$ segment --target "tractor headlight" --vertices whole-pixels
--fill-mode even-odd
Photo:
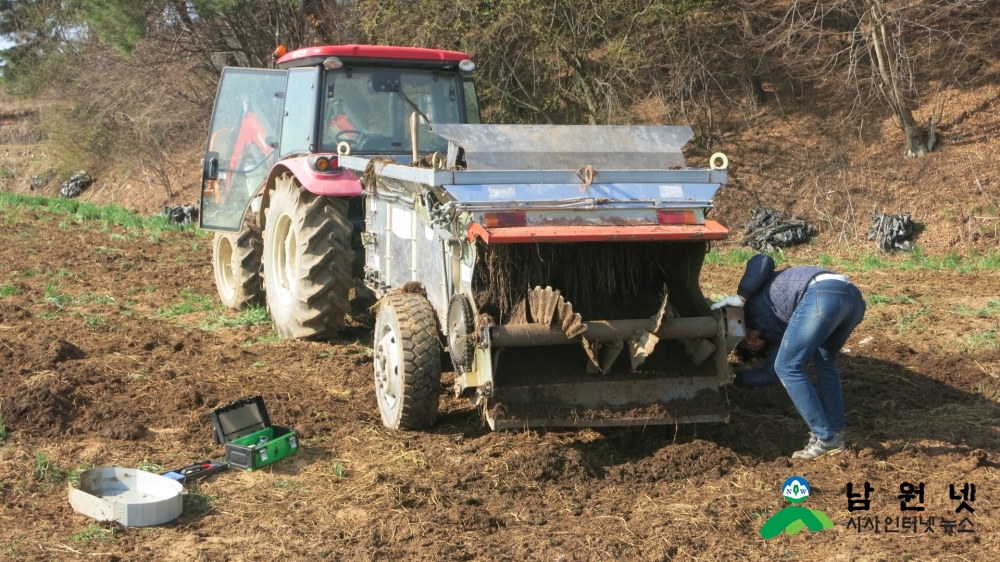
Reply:
[[[471,72],[475,69],[475,63],[470,60],[466,59],[459,62],[458,66],[461,71],[466,73]]]

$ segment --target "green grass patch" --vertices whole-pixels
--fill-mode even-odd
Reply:
[[[34,476],[37,481],[47,483],[51,485],[61,485],[78,479],[78,472],[60,467],[43,452],[39,451],[36,455],[36,461],[34,471]]]
[[[214,311],[203,321],[198,326],[206,330],[213,330],[224,327],[231,327],[252,326],[266,324],[270,324],[272,320],[265,307],[257,305],[253,305],[244,310],[236,317],[227,317],[223,311]]]
[[[99,314],[93,315],[84,315],[85,324],[85,328],[92,330],[98,328],[107,324],[106,320],[103,316]]]
[[[742,248],[734,248],[728,252],[725,258],[725,263],[732,265],[745,265],[748,260],[757,254],[753,250]]]
[[[816,265],[847,273],[852,272],[878,270],[895,270],[954,271],[958,273],[970,273],[984,271],[1000,271],[1000,251],[992,249],[985,253],[971,251],[964,255],[954,251],[941,255],[926,255],[921,248],[915,247],[912,252],[886,253],[866,250],[856,251],[845,251],[839,254],[823,253],[817,257],[797,256],[794,248],[784,251],[768,252],[778,266]],[[742,266],[757,252],[744,248],[733,248],[723,252],[714,248],[706,254],[705,264]]]
[[[280,335],[275,332],[271,332],[273,333],[263,336],[259,336],[255,338],[244,341],[242,344],[243,347],[247,347],[257,343],[275,343],[281,341]]]
[[[55,283],[47,283],[45,288],[44,297],[44,301],[54,305],[57,309],[61,309],[72,301],[71,297],[60,290],[60,286]]]
[[[896,323],[896,327],[898,335],[902,336],[915,327],[918,318],[928,313],[930,311],[925,307],[921,307],[921,308],[900,318]]]
[[[706,255],[704,262],[710,264],[733,265],[743,265],[758,252],[746,248],[738,247],[730,249],[724,253],[713,247]],[[784,258],[779,254],[770,254],[775,259],[776,263]]]
[[[114,298],[108,295],[101,295],[90,293],[83,293],[71,299],[71,304],[75,306],[80,306],[88,304],[106,305],[113,304],[117,301]]]
[[[17,557],[22,554],[20,551],[19,546],[27,537],[27,535],[23,535],[16,538],[12,538],[9,546],[2,552],[6,556],[13,557]]]
[[[978,269],[983,270],[995,271],[1000,270],[1000,254],[995,250],[990,250],[987,254],[980,257],[978,257],[976,265]]]
[[[51,275],[52,281],[57,281],[71,275],[71,273],[68,269],[64,268],[60,268],[59,270]]]
[[[162,307],[157,310],[156,317],[165,318],[202,311],[210,311],[217,307],[213,300],[205,296],[192,293],[187,287],[180,293],[183,300],[179,303],[168,307]]]
[[[8,432],[2,417],[0,417],[0,441],[4,440],[8,437]]]
[[[953,308],[953,311],[958,314],[965,316],[972,316],[983,317],[996,315],[1000,310],[1000,299],[989,300],[984,307],[977,309],[972,309],[964,305],[958,305]]]
[[[868,306],[877,306],[891,304],[904,304],[915,305],[919,302],[906,295],[888,296],[877,294],[871,294],[866,299]]]
[[[71,535],[70,539],[75,542],[98,543],[107,543],[114,539],[116,532],[113,526],[106,528],[96,523],[92,523],[79,532]]]
[[[75,222],[92,221],[101,221],[102,232],[106,232],[111,224],[131,229],[157,232],[168,231],[196,231],[194,224],[182,226],[172,222],[168,217],[161,215],[144,217],[116,203],[101,206],[87,202],[64,198],[51,198],[4,192],[0,192],[0,210],[15,210],[46,211],[67,216]]]
[[[998,333],[996,328],[991,328],[991,329],[973,334],[966,338],[967,345],[972,349],[997,349],[1000,345],[1000,336]]]
[[[4,297],[13,296],[21,294],[21,292],[19,288],[13,285],[6,284],[1,286],[0,287],[0,298]]]
[[[188,487],[188,492],[183,499],[183,513],[188,516],[195,518],[199,518],[209,513],[214,509],[213,505],[218,496],[210,495],[200,489],[196,482]]]
[[[137,469],[140,470],[153,473],[157,473],[161,471],[162,467],[146,458],[144,458],[142,462],[137,466]]]

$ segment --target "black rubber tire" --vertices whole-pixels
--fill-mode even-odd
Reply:
[[[441,345],[434,311],[428,300],[420,294],[399,292],[388,295],[379,303],[374,338],[375,359],[374,364],[376,397],[384,426],[393,429],[423,429],[432,425],[438,412],[441,389]]]
[[[353,257],[351,246],[352,225],[347,219],[347,199],[318,196],[303,189],[293,176],[286,174],[277,179],[274,192],[270,198],[263,244],[263,270],[267,307],[279,336],[285,340],[323,336],[343,327],[345,314],[350,311],[349,295],[353,282],[350,274]]]
[[[224,232],[216,232],[213,241],[213,271],[216,287],[222,303],[229,308],[239,310],[251,305],[261,305],[264,301],[264,293],[261,272],[261,254],[262,242],[259,232],[246,228],[241,232],[236,233]]]

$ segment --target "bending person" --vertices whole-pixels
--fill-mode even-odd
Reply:
[[[773,258],[762,254],[749,259],[735,296],[728,297],[712,307],[744,306],[747,335],[742,345],[753,351],[759,351],[769,344],[779,346],[768,354],[763,368],[740,373],[737,380],[746,386],[761,386],[768,382],[771,363],[776,376],[784,386],[797,410],[809,427],[811,435],[803,450],[793,454],[793,458],[811,459],[844,450],[845,411],[840,374],[835,357],[854,329],[863,319],[867,307],[860,291],[843,276],[819,267],[803,266],[776,271]],[[814,387],[805,369],[810,359],[814,364],[819,387]]]

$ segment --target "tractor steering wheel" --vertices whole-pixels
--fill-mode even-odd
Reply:
[[[359,146],[365,138],[365,133],[357,130],[349,129],[344,129],[335,134],[335,143],[343,142],[347,142],[355,147]]]

